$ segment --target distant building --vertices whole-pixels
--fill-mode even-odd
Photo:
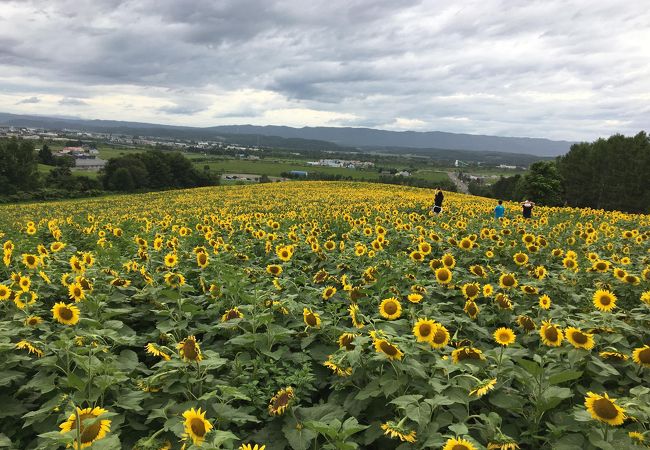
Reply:
[[[496,167],[503,169],[517,169],[517,166],[501,164]]]
[[[290,171],[289,170],[289,174],[293,176],[302,177],[306,177],[308,176],[308,172],[304,171],[294,170]]]
[[[107,161],[97,158],[75,158],[75,167],[76,169],[92,171],[97,171],[101,169],[106,165]]]
[[[407,171],[400,171],[395,174],[395,176],[410,177],[411,175],[411,173]]]

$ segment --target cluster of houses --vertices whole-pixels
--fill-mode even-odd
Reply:
[[[367,161],[350,160],[328,159],[321,159],[318,161],[313,161],[307,162],[308,165],[313,166],[335,167],[339,168],[358,169],[369,168],[374,167],[375,163]]]
[[[80,170],[97,171],[101,169],[106,165],[107,161],[99,158],[99,152],[96,148],[74,147],[65,147],[52,155],[58,157],[70,157],[74,159],[74,167]]]

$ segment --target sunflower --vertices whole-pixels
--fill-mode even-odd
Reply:
[[[421,294],[416,293],[412,293],[407,295],[407,300],[412,303],[419,303],[422,301],[423,297]]]
[[[496,386],[497,379],[490,379],[482,382],[478,385],[471,391],[469,393],[470,396],[474,395],[478,398],[483,396],[488,392],[492,390]]]
[[[199,446],[203,443],[205,437],[213,427],[212,425],[205,417],[206,412],[200,409],[196,410],[193,408],[185,411],[182,415],[184,419],[184,432],[183,437],[192,439],[194,445]]]
[[[413,332],[418,342],[429,342],[433,339],[433,335],[435,328],[435,323],[433,320],[425,319],[419,319],[415,324],[413,328]]]
[[[328,286],[323,290],[322,294],[322,298],[325,300],[327,300],[331,298],[337,291],[338,290],[334,287],[332,286]]]
[[[266,446],[264,445],[254,444],[243,444],[237,449],[240,450],[265,450]]]
[[[531,295],[538,294],[539,292],[538,288],[528,285],[522,285],[521,287],[521,291],[524,293]]]
[[[476,283],[465,283],[461,288],[461,290],[464,296],[467,300],[472,300],[476,298],[481,292],[480,284]]]
[[[25,340],[22,340],[15,344],[15,348],[18,349],[27,350],[29,354],[34,354],[39,358],[43,357],[44,356],[44,352],[33,345],[29,342]]]
[[[182,359],[188,362],[194,361],[197,362],[203,359],[201,352],[200,346],[196,340],[195,336],[191,335],[177,344],[177,349],[179,350],[181,359]]]
[[[601,311],[606,312],[613,310],[616,306],[617,297],[611,292],[607,290],[597,290],[594,294],[592,299],[595,307]]]
[[[518,265],[521,266],[525,265],[528,261],[529,260],[528,256],[524,253],[520,252],[517,252],[513,257],[514,262]]]
[[[508,438],[505,436],[497,442],[490,442],[487,447],[488,450],[517,450],[520,448],[517,443]]]
[[[599,356],[603,358],[604,359],[613,361],[618,362],[623,362],[625,361],[629,358],[628,355],[615,351],[603,351],[599,353]]]
[[[43,320],[40,316],[30,316],[26,318],[24,322],[26,326],[36,326],[40,324]]]
[[[68,290],[69,298],[74,301],[77,302],[81,301],[81,300],[85,299],[85,294],[84,290],[80,284],[75,282],[76,283],[73,283],[68,286]]]
[[[453,255],[447,253],[442,256],[441,260],[444,266],[450,269],[454,268],[456,264],[456,261]]]
[[[572,327],[568,327],[565,331],[565,336],[569,343],[575,347],[587,350],[591,350],[595,346],[593,335],[589,333],[584,332],[578,328]]]
[[[625,410],[619,406],[615,404],[615,399],[608,397],[607,393],[602,396],[588,391],[584,404],[593,419],[606,423],[613,426],[618,426],[622,424],[626,418]]]
[[[547,275],[547,269],[543,266],[537,266],[532,272],[532,276],[537,279],[540,280],[544,279]]]
[[[360,335],[354,333],[344,332],[339,337],[337,341],[339,346],[339,348],[348,350],[348,351],[352,350],[356,347],[353,342],[355,338]]]
[[[145,347],[147,353],[153,356],[155,356],[160,357],[166,361],[170,361],[170,356],[163,351],[154,344],[152,343],[148,343]]]
[[[36,269],[41,261],[39,256],[32,254],[23,254],[22,257],[23,263],[27,268],[32,269]]]
[[[72,431],[75,435],[78,428],[80,432],[80,442],[74,441],[72,447],[76,450],[82,449],[90,446],[95,442],[104,438],[110,430],[111,420],[105,419],[97,419],[102,415],[109,411],[99,407],[81,409],[77,406],[76,412],[70,415],[67,421],[60,425],[60,433],[66,433]],[[77,426],[77,419],[79,419],[79,426]]]
[[[20,276],[19,279],[18,284],[20,288],[23,292],[28,292],[31,286],[31,279],[27,276]]]
[[[650,345],[644,345],[643,347],[637,348],[633,351],[633,361],[637,364],[641,366],[646,368],[650,368]]]
[[[428,255],[431,253],[432,249],[431,245],[429,243],[425,242],[420,242],[418,245],[418,247],[419,251],[423,253],[424,255]]]
[[[494,302],[502,309],[511,310],[513,307],[512,303],[510,299],[506,294],[502,293],[498,293],[495,297]]]
[[[503,346],[508,346],[515,342],[516,337],[514,332],[511,328],[502,327],[493,332],[493,337],[496,343]]]
[[[436,281],[442,284],[449,284],[452,280],[452,273],[449,269],[448,267],[441,267],[435,270]]]
[[[123,278],[117,277],[110,281],[110,284],[115,287],[125,288],[129,286],[131,283],[131,281]],[[168,277],[168,276],[175,275],[173,274],[169,274],[165,276],[166,281]]]
[[[463,309],[466,314],[474,321],[477,317],[480,311],[480,309],[476,303],[471,300],[467,300],[465,304]]]
[[[552,302],[549,296],[547,295],[543,295],[539,297],[539,307],[547,311],[550,307]]]
[[[452,352],[452,361],[455,363],[466,360],[483,360],[484,358],[482,354],[482,351],[476,348],[468,346],[464,346],[457,349]]]
[[[629,433],[628,431],[628,436],[635,444],[639,445],[643,445],[645,441],[645,437],[642,433],[635,431],[630,431]]]
[[[491,284],[488,284],[484,285],[482,290],[483,292],[483,296],[487,298],[492,296],[494,292],[494,288]]]
[[[483,266],[479,265],[471,265],[469,271],[473,274],[480,277],[485,278],[487,275],[487,273]]]
[[[360,329],[364,328],[365,324],[361,321],[359,319],[358,315],[360,310],[357,304],[352,304],[348,307],[348,311],[353,324],[356,328]]]
[[[294,397],[294,392],[292,387],[287,387],[280,390],[272,397],[268,406],[268,410],[270,415],[282,415],[287,408],[290,402]]]
[[[530,332],[536,329],[536,325],[532,318],[529,317],[525,315],[521,315],[517,317],[517,324],[527,332]]]
[[[202,269],[206,268],[209,264],[209,257],[207,253],[204,252],[200,252],[196,254],[196,257],[197,265]]]
[[[176,253],[172,252],[165,255],[164,260],[164,265],[169,268],[171,268],[175,267],[178,263],[178,257]]]
[[[6,300],[10,298],[12,292],[10,288],[5,285],[1,284],[0,285],[0,300]]]
[[[374,343],[375,349],[377,353],[382,353],[386,355],[389,359],[394,360],[394,359],[401,360],[404,354],[400,350],[397,346],[392,344],[384,339],[377,339]]]
[[[58,302],[53,306],[51,310],[53,314],[53,318],[57,320],[60,323],[66,325],[74,325],[78,323],[80,315],[79,309],[73,304],[66,304],[63,302]]]
[[[596,260],[592,265],[592,271],[603,273],[607,272],[610,268],[610,264],[608,261],[600,260]]]
[[[328,360],[323,363],[323,365],[333,371],[337,376],[342,377],[346,377],[352,375],[353,370],[352,367],[346,367],[342,366],[334,360],[333,355],[329,355]]]
[[[543,343],[548,346],[558,347],[561,345],[563,338],[563,333],[561,329],[557,326],[548,321],[544,321],[540,329],[540,335]]]
[[[445,445],[442,450],[476,450],[476,447],[469,441],[465,439],[456,437],[458,438],[451,438],[446,441]]]
[[[274,276],[278,276],[282,274],[283,270],[281,266],[274,264],[270,265],[266,265],[266,272]]]
[[[382,301],[379,308],[380,315],[386,319],[390,320],[394,320],[400,317],[402,312],[402,308],[399,300],[395,297],[390,297]]]
[[[473,242],[473,240],[467,237],[465,237],[458,243],[458,247],[461,249],[466,250],[470,250],[476,245],[478,245]]]
[[[393,439],[398,439],[403,442],[416,443],[416,431],[406,429],[403,425],[403,420],[398,423],[393,421],[389,421],[381,425],[381,429],[384,430],[384,434],[389,436]]]
[[[222,315],[221,320],[222,322],[226,322],[231,320],[243,318],[245,316],[239,311],[238,307],[234,307],[234,308],[226,310],[226,312]]]
[[[434,328],[432,332],[432,337],[429,343],[433,349],[442,349],[448,344],[450,339],[450,335],[447,329],[442,325],[438,323],[435,323]]]
[[[514,274],[510,273],[506,273],[508,274],[502,274],[499,279],[499,286],[504,289],[508,289],[515,288],[518,284],[518,282]]]
[[[321,320],[319,315],[316,313],[314,313],[311,309],[305,308],[303,310],[303,320],[307,327],[320,328]]]

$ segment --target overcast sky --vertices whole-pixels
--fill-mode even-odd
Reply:
[[[132,0],[86,0],[0,1],[0,112],[39,114],[201,126],[236,124],[370,127],[396,130],[441,131],[509,136],[527,136],[574,140],[589,140],[618,132],[631,134],[650,127],[650,1],[480,0],[476,1],[344,0]]]

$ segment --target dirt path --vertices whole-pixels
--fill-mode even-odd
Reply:
[[[455,172],[447,172],[447,174],[451,181],[455,184],[458,189],[459,192],[465,193],[469,193],[468,186],[461,180],[460,180]]]

